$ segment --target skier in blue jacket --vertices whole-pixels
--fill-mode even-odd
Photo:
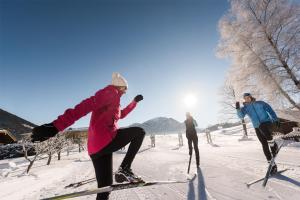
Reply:
[[[239,102],[236,102],[236,106],[237,112],[238,117],[242,119],[247,115],[249,116],[255,129],[257,137],[262,145],[263,151],[269,163],[271,159],[273,158],[271,157],[276,155],[278,148],[276,143],[269,147],[268,141],[273,139],[272,133],[274,129],[274,123],[278,128],[280,125],[279,120],[276,114],[270,105],[263,101],[258,101],[249,93],[244,93],[243,98],[244,96],[244,106],[241,108]],[[277,173],[277,168],[276,163],[271,170],[271,174]],[[271,147],[271,152],[269,151]]]

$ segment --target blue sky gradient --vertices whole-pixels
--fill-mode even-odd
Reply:
[[[129,88],[127,93],[122,99],[122,105],[126,106],[136,94],[143,94],[145,99],[138,106],[128,117],[120,122],[121,127],[136,122],[142,122],[155,117],[161,116],[172,117],[180,121],[184,120],[186,111],[190,110],[201,128],[217,122],[219,109],[218,92],[224,80],[225,74],[229,63],[214,56],[219,37],[217,26],[218,21],[230,6],[226,0],[129,0],[93,0],[89,1],[79,0],[68,1],[64,0],[0,0],[0,71],[1,77],[0,92],[1,96],[0,108],[6,110],[37,124],[49,122],[53,120],[66,109],[75,105],[85,98],[91,96],[99,89],[104,87],[110,83],[112,72],[119,72],[128,80]],[[183,97],[189,93],[197,94],[197,105],[188,110],[183,103]],[[88,126],[89,118],[85,117],[77,122],[73,127]]]

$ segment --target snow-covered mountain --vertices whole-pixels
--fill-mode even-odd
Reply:
[[[185,131],[185,124],[178,121],[172,118],[161,117],[157,117],[144,122],[145,123],[135,123],[129,126],[131,127],[136,126],[141,127],[145,130],[147,134],[156,133],[174,133],[179,132],[184,133]]]
[[[10,132],[18,139],[19,139],[23,136],[20,135],[27,132],[31,132],[32,128],[36,126],[36,125],[30,122],[15,115],[4,110],[0,109],[0,129],[4,129],[9,131]]]

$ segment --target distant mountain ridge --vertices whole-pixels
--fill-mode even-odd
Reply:
[[[174,133],[179,132],[184,133],[185,131],[185,124],[178,121],[172,118],[162,117],[158,117],[149,120],[142,123],[135,123],[129,126],[130,127],[135,127],[135,126],[143,128],[146,132],[148,134],[157,133],[161,134],[166,133]],[[201,132],[200,128],[196,130],[199,132]]]
[[[35,127],[36,127],[36,125],[26,120],[15,115],[4,110],[0,109],[0,129],[4,129],[7,130],[15,136],[18,140],[22,138],[21,134],[29,132],[31,132],[32,128]]]

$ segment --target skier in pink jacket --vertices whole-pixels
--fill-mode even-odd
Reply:
[[[115,180],[119,183],[126,181],[133,182],[142,180],[132,172],[131,165],[143,141],[146,132],[141,128],[137,127],[121,128],[120,130],[117,125],[118,120],[123,118],[134,109],[139,101],[143,100],[143,95],[137,95],[131,103],[125,108],[121,110],[120,107],[120,98],[126,91],[128,87],[127,81],[119,73],[113,73],[112,79],[112,83],[104,88],[97,91],[95,95],[84,100],[73,108],[71,109],[67,109],[63,115],[61,115],[51,123],[39,126],[33,129],[33,132],[31,137],[33,142],[38,141],[43,141],[55,136],[58,132],[62,131],[73,124],[77,120],[91,112],[92,112],[88,133],[88,152],[92,160],[95,170],[98,187],[108,186],[112,184],[112,153],[130,143],[128,150],[123,160],[119,169],[115,174]],[[109,198],[109,193],[97,194],[97,200],[105,200]]]

